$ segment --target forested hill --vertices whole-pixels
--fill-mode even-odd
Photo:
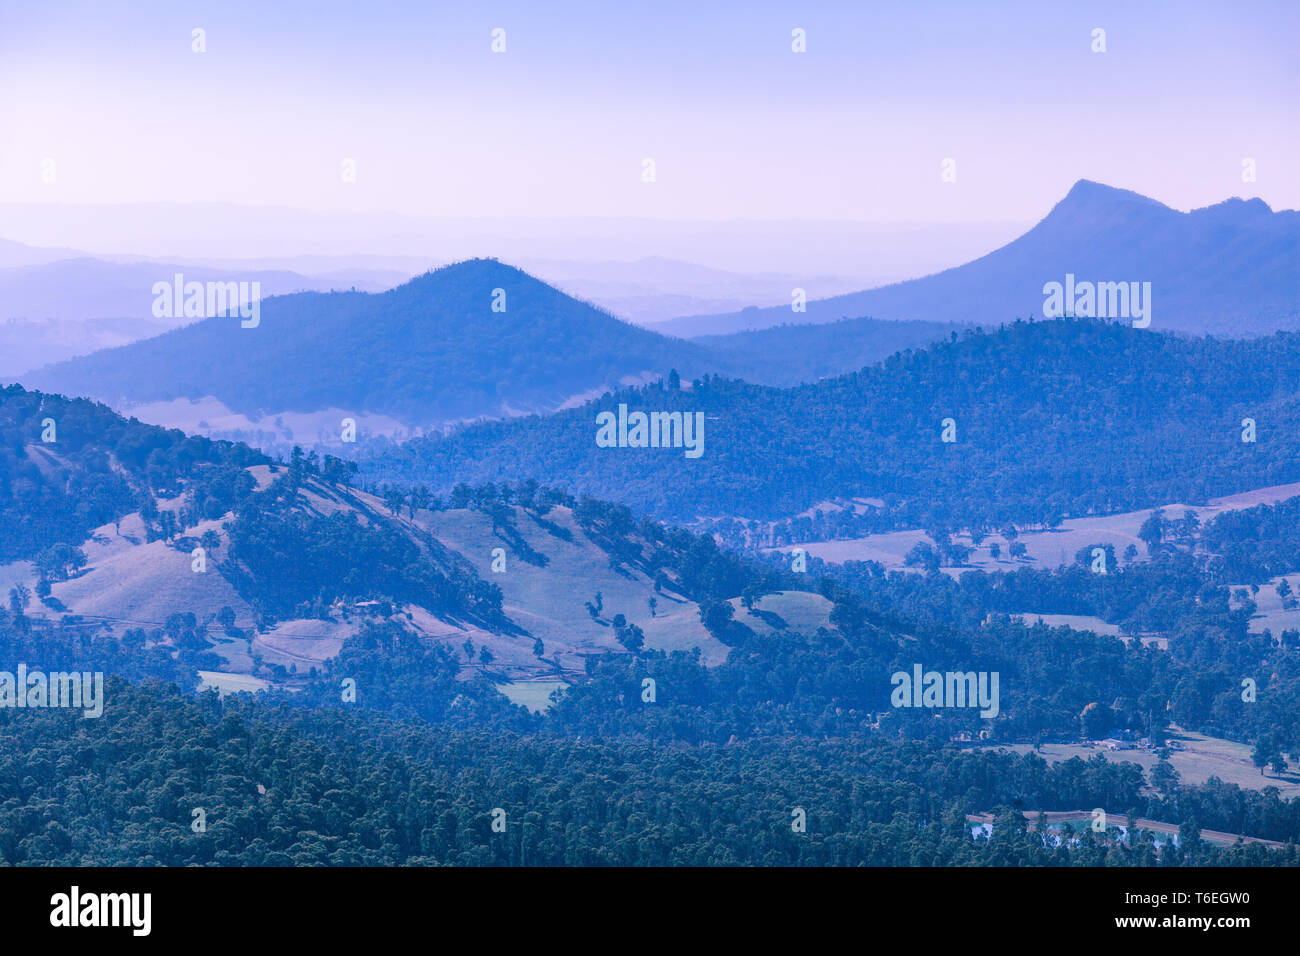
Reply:
[[[215,397],[232,410],[251,415],[335,409],[388,416],[408,425],[424,426],[445,420],[553,409],[575,395],[676,368],[709,371],[704,348],[633,326],[496,260],[476,259],[441,268],[385,293],[301,293],[264,300],[257,328],[241,328],[239,317],[213,317],[151,339],[71,360],[25,377],[25,383],[48,390],[134,403]]]
[[[93,528],[114,521],[140,508],[145,499],[169,498],[188,491],[200,518],[212,518],[230,509],[240,494],[240,476],[247,467],[268,462],[264,455],[246,446],[194,436],[124,418],[99,403],[24,390],[21,386],[0,387],[0,559],[0,563],[31,556],[54,543],[80,544]]]
[[[676,521],[723,514],[762,519],[788,516],[826,499],[860,496],[884,499],[883,524],[906,526],[1033,524],[1084,513],[1108,513],[1176,500],[1191,502],[1246,489],[1300,480],[1300,336],[1286,332],[1249,342],[1188,339],[1091,319],[1012,323],[990,333],[973,332],[923,350],[899,353],[878,366],[815,384],[780,390],[712,377],[674,390],[671,383],[624,391],[561,414],[477,425],[445,438],[415,440],[362,463],[371,481],[424,482],[438,487],[528,477],[551,481]],[[629,410],[702,412],[705,423],[704,454],[689,459],[680,448],[597,447],[597,415],[624,402]],[[1242,421],[1254,419],[1257,441],[1244,443]],[[943,442],[944,419],[951,419],[952,444]]]

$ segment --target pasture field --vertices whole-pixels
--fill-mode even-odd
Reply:
[[[1246,789],[1261,790],[1267,787],[1276,787],[1285,798],[1300,796],[1300,769],[1290,763],[1287,774],[1279,777],[1267,769],[1263,775],[1251,760],[1252,749],[1249,745],[1175,728],[1169,738],[1181,748],[1172,750],[1169,761],[1185,783],[1200,784],[1213,777]],[[1099,754],[1109,761],[1137,763],[1148,776],[1159,759],[1155,754],[1141,749],[1123,750],[1110,750],[1097,742],[1066,744],[1044,744],[1038,751],[1050,764],[1077,757],[1086,761]],[[1021,753],[1032,751],[1032,744],[1016,744],[1006,748]]]

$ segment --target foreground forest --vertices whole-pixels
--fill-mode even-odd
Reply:
[[[1048,766],[1039,756],[963,752],[935,745],[777,738],[719,747],[679,747],[616,739],[572,740],[490,728],[457,730],[363,712],[297,708],[205,694],[198,700],[158,684],[140,688],[115,679],[107,689],[114,706],[100,722],[57,711],[1,716],[0,855],[9,864],[255,865],[386,864],[535,865],[1296,865],[1297,803],[1221,786],[1174,788],[1161,800],[1140,795],[1137,768],[1096,759]],[[1147,831],[1126,842],[1085,829],[1074,844],[1054,845],[1011,809],[1061,805],[1120,807],[1136,816],[1178,813],[1214,826],[1234,826],[1293,841],[1278,851],[1256,843],[1224,847],[1202,840],[1195,823],[1182,827],[1180,845],[1158,849]],[[972,839],[964,811],[1005,807],[989,839]],[[807,828],[791,825],[802,809]]]

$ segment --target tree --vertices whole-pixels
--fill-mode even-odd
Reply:
[[[1159,547],[1164,537],[1165,522],[1163,509],[1156,509],[1148,517],[1141,526],[1137,536],[1146,543],[1149,554],[1153,554]]]
[[[1151,785],[1163,793],[1168,793],[1179,784],[1180,776],[1178,772],[1167,759],[1160,759],[1151,770]]]
[[[399,514],[406,500],[406,493],[401,489],[394,486],[389,486],[384,490],[383,499],[385,506],[389,512],[395,516]]]
[[[726,633],[733,619],[734,609],[730,603],[726,601],[707,600],[700,605],[699,616],[705,628],[716,637]]]
[[[971,548],[959,543],[948,540],[940,544],[940,553],[950,566],[956,567],[964,564],[972,552]]]
[[[907,553],[904,558],[906,566],[920,566],[928,572],[937,572],[941,563],[939,552],[932,546],[926,542],[917,542]]]
[[[1260,770],[1261,777],[1263,776],[1265,767],[1269,765],[1283,759],[1275,737],[1271,734],[1263,734],[1257,741],[1252,753],[1252,761]]]
[[[1081,728],[1083,736],[1090,739],[1101,739],[1110,729],[1114,716],[1112,711],[1107,705],[1097,702],[1092,702],[1085,707],[1081,715]]]
[[[87,564],[87,558],[82,548],[70,546],[62,542],[58,542],[38,554],[34,562],[41,575],[53,581],[63,581]]]
[[[633,653],[638,653],[644,645],[644,635],[642,630],[634,624],[615,627],[615,638],[628,650]]]
[[[11,588],[9,596],[9,600],[11,612],[16,618],[22,618],[24,614],[24,609],[31,596],[31,591],[21,582]]]

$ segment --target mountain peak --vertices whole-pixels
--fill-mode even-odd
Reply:
[[[1167,208],[1164,204],[1133,191],[1115,187],[1085,179],[1079,179],[1056,208],[1067,207],[1085,207],[1112,206],[1128,203],[1136,203],[1152,207]]]
[[[479,281],[487,279],[517,279],[521,278],[537,283],[541,281],[517,268],[502,262],[495,258],[473,258],[447,264],[427,271],[412,278],[397,289],[419,288],[434,283],[470,281]]]

